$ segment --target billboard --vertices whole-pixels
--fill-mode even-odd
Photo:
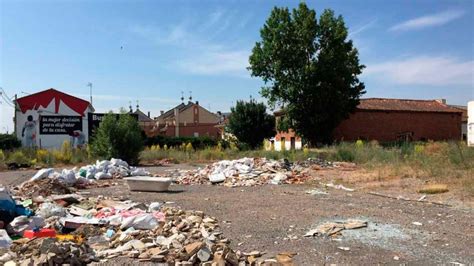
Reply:
[[[88,134],[90,139],[94,134],[95,129],[99,127],[100,124],[103,119],[108,113],[88,113]],[[113,114],[117,117],[115,118],[118,119],[120,115],[129,115],[133,117],[138,121],[138,115],[136,114],[131,114],[125,113],[127,114]]]
[[[67,135],[71,132],[76,131],[82,131],[83,127],[82,120],[82,116],[59,116],[53,115],[55,116],[39,116],[39,135]]]

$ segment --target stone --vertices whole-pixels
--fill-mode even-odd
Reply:
[[[166,260],[165,261],[165,256],[163,255],[155,255],[150,257],[151,262],[165,262]]]
[[[198,259],[202,262],[208,262],[211,257],[211,250],[207,247],[206,246],[202,248],[197,252],[197,255]]]
[[[200,250],[203,245],[203,242],[196,242],[189,244],[185,246],[185,250],[188,255],[191,256],[195,254]]]

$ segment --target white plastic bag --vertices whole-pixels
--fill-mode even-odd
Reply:
[[[44,202],[46,203],[41,204],[37,212],[38,215],[45,219],[46,219],[53,216],[64,217],[66,216],[66,213],[64,208],[60,206],[53,203],[48,202]]]
[[[108,173],[103,172],[99,172],[95,174],[95,179],[99,180],[104,179],[110,179],[113,177]]]
[[[53,168],[46,168],[38,171],[30,180],[33,181],[40,180],[46,178],[55,171],[54,170]]]
[[[60,180],[62,180],[65,184],[69,186],[73,186],[76,182],[77,181],[75,175],[74,171],[72,170],[63,169],[62,174],[61,172]]]
[[[154,228],[158,225],[158,221],[156,219],[153,215],[148,213],[143,213],[145,214],[141,214],[123,219],[121,226],[121,229],[126,229],[132,227],[136,229],[143,230],[150,230]]]
[[[12,241],[8,234],[7,233],[4,229],[0,229],[0,248],[3,248],[8,249],[12,243]]]

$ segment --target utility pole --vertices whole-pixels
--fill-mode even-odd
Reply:
[[[88,82],[87,85],[89,87],[90,91],[90,103],[92,107],[93,102],[91,101],[93,101],[92,98],[92,90],[93,84],[90,82]]]

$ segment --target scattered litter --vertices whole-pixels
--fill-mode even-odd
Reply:
[[[12,241],[8,234],[7,233],[4,229],[0,229],[0,248],[9,248],[12,243]]]
[[[412,222],[413,225],[422,226],[422,223],[418,222]]]
[[[312,190],[308,190],[304,193],[308,194],[313,195],[328,195],[329,193],[325,191],[322,191],[318,189],[310,189]]]
[[[356,190],[354,189],[348,188],[340,184],[336,185],[332,183],[326,183],[328,184],[323,184],[324,186],[333,188],[338,189],[344,190],[350,192],[352,192]]]
[[[358,229],[360,228],[367,227],[368,222],[366,221],[351,219],[348,220],[339,222],[328,222],[321,224],[315,229],[313,229],[307,232],[304,236],[307,237],[319,236],[323,236],[327,237],[335,235],[344,230]]]
[[[337,248],[344,251],[350,251],[350,248],[348,247],[344,247],[341,246]]]
[[[393,259],[397,261],[401,260],[400,259],[398,256],[394,256]]]

